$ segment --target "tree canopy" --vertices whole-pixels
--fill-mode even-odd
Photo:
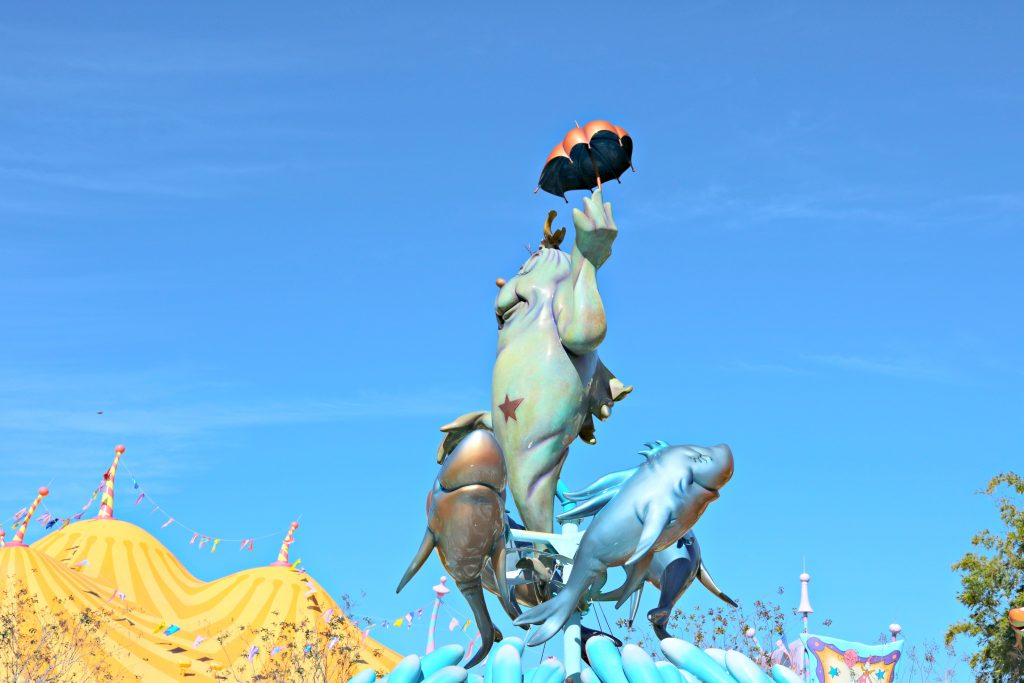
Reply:
[[[960,574],[962,589],[956,597],[967,608],[969,617],[948,628],[945,639],[948,646],[960,635],[975,639],[978,649],[969,659],[979,679],[995,681],[1024,681],[1024,652],[1014,647],[1014,636],[1008,621],[1008,611],[1014,607],[1024,607],[1024,510],[1019,504],[1024,493],[1024,478],[1011,471],[994,477],[983,492],[990,496],[1003,486],[1011,493],[995,500],[1004,528],[995,531],[982,530],[973,537],[971,543],[975,549],[967,553],[951,567]]]

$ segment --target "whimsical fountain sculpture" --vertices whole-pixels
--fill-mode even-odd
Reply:
[[[671,446],[663,441],[648,445],[643,464],[602,477],[575,494],[559,490],[561,471],[574,441],[596,444],[593,418],[608,419],[614,404],[633,391],[606,368],[597,351],[608,330],[596,274],[610,256],[618,232],[610,204],[604,202],[600,182],[618,178],[631,165],[632,139],[619,127],[598,120],[571,131],[548,159],[540,187],[561,197],[565,190],[598,188],[573,213],[574,237],[571,250],[562,251],[566,228],[553,230],[554,211],[548,214],[541,243],[512,278],[496,280],[497,354],[492,377],[490,409],[464,414],[440,429],[445,434],[436,454],[442,468],[428,501],[428,531],[399,588],[403,587],[435,548],[477,617],[484,645],[468,665],[481,661],[500,636],[493,628],[483,602],[482,586],[495,593],[517,625],[533,627],[526,639],[528,646],[543,643],[562,630],[565,638],[565,668],[550,675],[579,680],[582,640],[597,648],[616,647],[610,639],[583,637],[580,619],[592,601],[615,601],[617,608],[633,597],[632,622],[645,580],[661,588],[661,601],[648,616],[659,638],[669,637],[665,627],[673,605],[696,577],[718,597],[733,605],[708,576],[691,529],[733,474],[733,455],[728,446]],[[506,471],[508,487],[523,524],[510,523],[503,510]],[[616,590],[601,593],[610,568],[623,567],[627,575]],[[560,533],[554,533],[556,494],[562,503]],[[487,465],[477,468],[479,457],[467,455],[486,445]],[[522,650],[522,641],[516,649],[502,648],[502,657]],[[516,618],[521,605],[531,609]],[[590,520],[584,531],[577,524]]]

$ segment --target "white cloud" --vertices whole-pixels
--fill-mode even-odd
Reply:
[[[912,379],[948,381],[954,378],[952,373],[946,369],[919,358],[887,359],[882,360],[853,355],[831,354],[807,355],[806,359],[820,365],[852,371]]]

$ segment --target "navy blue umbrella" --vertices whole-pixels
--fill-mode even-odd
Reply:
[[[631,160],[633,148],[632,139],[625,130],[606,121],[596,120],[570,130],[559,144],[555,146],[545,163],[538,182],[538,188],[565,199],[565,192],[578,189],[591,190],[609,180],[617,179],[632,166]]]

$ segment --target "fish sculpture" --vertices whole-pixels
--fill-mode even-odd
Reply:
[[[574,558],[570,579],[555,597],[529,610],[513,621],[518,626],[540,624],[530,634],[526,644],[533,646],[546,642],[560,630],[583,598],[615,599],[618,608],[643,584],[656,552],[676,543],[689,531],[733,474],[734,465],[731,451],[725,443],[711,447],[670,445],[659,441],[643,453],[648,460],[637,468],[604,477],[582,491],[565,495],[569,499],[583,501],[579,506],[560,515],[560,520],[595,517],[584,533]],[[593,596],[605,583],[608,567],[626,566],[628,578],[619,589]]]
[[[481,635],[481,647],[466,665],[468,669],[484,659],[495,641],[501,641],[502,635],[493,625],[484,600],[482,578],[485,573],[494,573],[502,605],[512,619],[519,615],[518,606],[511,604],[504,570],[506,559],[505,487],[507,476],[500,448],[490,431],[477,430],[465,435],[445,459],[427,499],[427,528],[420,546],[395,591],[399,593],[421,567],[435,548],[444,567],[471,608]]]
[[[647,572],[646,581],[660,590],[658,606],[648,611],[647,618],[659,640],[671,637],[666,628],[675,605],[696,578],[713,594],[734,608],[738,605],[716,585],[703,563],[699,544],[692,530],[686,532],[676,544],[654,553],[651,564]]]
[[[551,232],[552,211],[548,218],[543,241],[511,279],[497,281],[500,288],[495,303],[498,328],[497,356],[493,370],[490,415],[494,432],[505,456],[511,494],[525,526],[532,531],[552,532],[554,491],[571,443],[581,434],[586,443],[594,443],[593,415],[606,420],[613,404],[630,392],[599,360],[597,350],[607,332],[605,312],[597,284],[597,270],[608,260],[617,232],[610,204],[604,203],[600,189],[584,200],[584,211],[573,210],[575,241],[570,254],[559,249],[566,229]]]
[[[694,581],[698,580],[713,594],[731,606],[736,607],[736,603],[716,585],[703,562],[699,543],[692,530],[686,532],[677,543],[654,553],[645,581],[659,590],[659,604],[648,612],[647,618],[659,640],[672,637],[667,630],[672,610]],[[525,607],[534,607],[544,600],[538,593],[534,582],[530,578],[542,573],[543,569],[534,559],[517,560],[511,553],[506,559],[506,577],[520,575],[524,579],[509,581],[512,599]],[[483,577],[483,589],[499,597],[495,572],[486,572]],[[514,528],[523,528],[513,520],[509,519],[509,527]],[[588,629],[583,625],[586,637]]]

